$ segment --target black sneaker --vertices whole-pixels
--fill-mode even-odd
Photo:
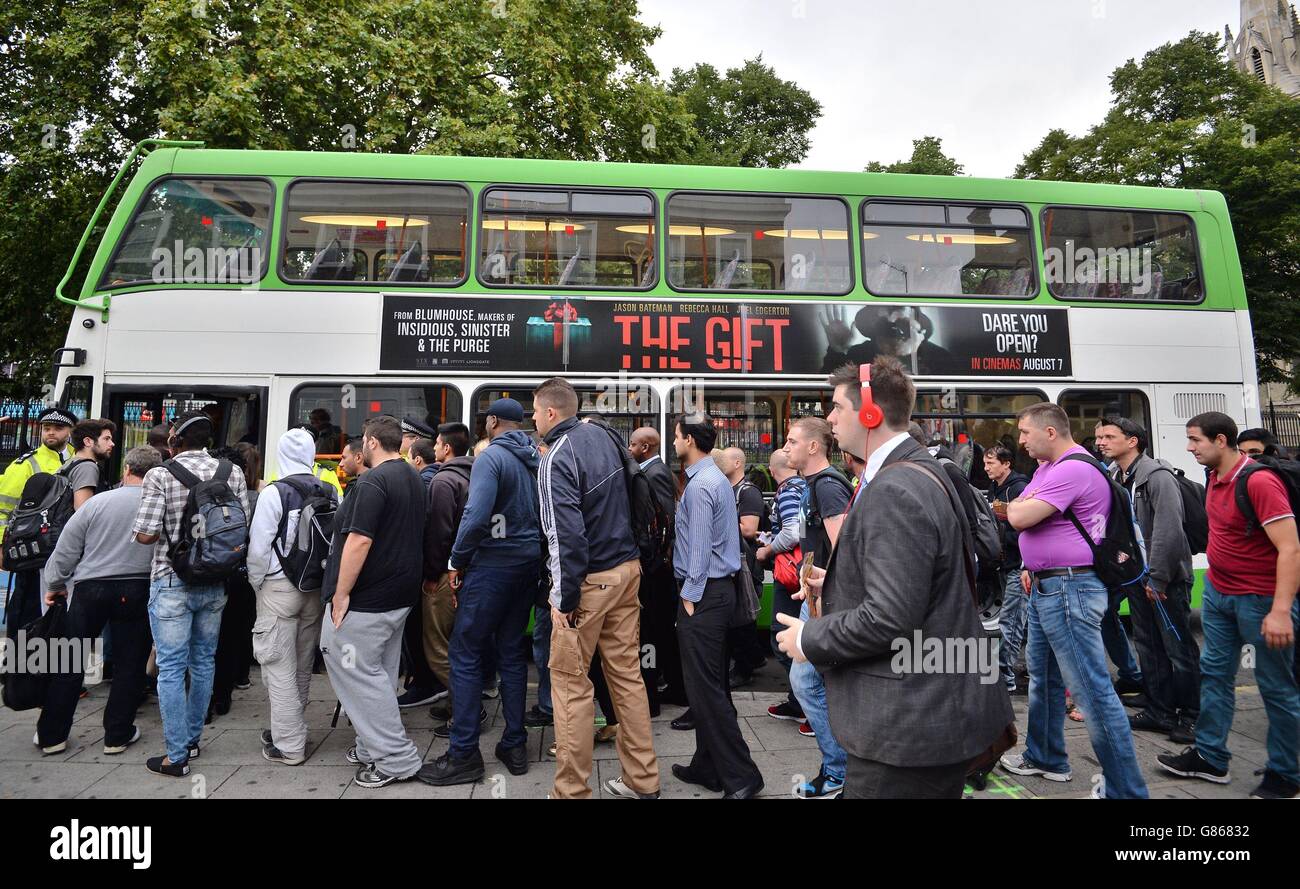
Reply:
[[[191,760],[199,758],[201,754],[200,742],[196,741],[187,745],[187,760]]]
[[[1144,691],[1142,684],[1133,680],[1125,678],[1121,678],[1114,681],[1114,687],[1116,694],[1122,697],[1126,695],[1138,694]]]
[[[542,711],[539,706],[535,705],[526,712],[524,719],[524,724],[526,728],[538,728],[553,725],[554,720],[553,715]]]
[[[353,780],[356,785],[366,789],[378,789],[393,783],[403,782],[411,780],[414,776],[400,777],[389,775],[381,771],[373,763],[359,767]]]
[[[1184,719],[1180,719],[1170,732],[1168,737],[1171,742],[1189,745],[1195,745],[1195,721]]]
[[[419,688],[415,686],[411,686],[401,695],[397,699],[399,708],[407,709],[434,703],[438,698],[435,690]]]
[[[449,751],[422,767],[416,776],[422,782],[435,786],[446,786],[470,783],[475,783],[483,778],[485,770],[481,755],[476,750],[473,756],[460,759],[453,759]]]
[[[1167,735],[1177,728],[1176,723],[1159,719],[1148,711],[1144,710],[1129,716],[1130,728],[1134,731],[1144,731]]]
[[[733,690],[752,684],[754,680],[752,673],[746,673],[733,666],[728,675],[728,680],[729,688]]]
[[[681,731],[693,731],[695,727],[694,716],[689,708],[678,717],[672,720],[670,724],[671,729]]]
[[[260,738],[263,746],[272,746],[274,743],[272,733],[270,729],[266,729],[262,731]]]
[[[779,720],[802,722],[806,716],[797,701],[787,700],[767,708],[768,715]]]
[[[146,767],[149,771],[159,775],[176,778],[188,776],[190,772],[188,760],[180,763],[167,763],[165,755],[147,759]]]
[[[1180,754],[1162,754],[1157,756],[1157,761],[1162,768],[1171,773],[1183,777],[1193,777],[1219,784],[1229,784],[1230,778],[1227,769],[1219,769],[1210,764],[1202,757],[1194,746],[1189,746]]]
[[[357,754],[357,749],[355,745],[353,745],[345,752],[345,760],[350,764],[359,766],[364,764]]]
[[[244,676],[233,685],[236,690],[247,690],[251,688],[251,680],[249,676]]]
[[[1254,774],[1263,776],[1262,782],[1250,793],[1251,798],[1268,799],[1294,799],[1300,796],[1300,786],[1289,781],[1270,769],[1262,769],[1254,772]]]
[[[430,718],[437,722],[446,722],[451,719],[452,711],[452,707],[448,700],[443,702],[435,703],[430,709],[429,714]]]
[[[527,773],[529,765],[526,745],[521,745],[514,747],[505,747],[498,743],[494,752],[495,757],[504,764],[512,775],[521,776]]]
[[[440,738],[450,738],[452,721],[449,720],[443,724],[434,728],[433,731],[434,736]],[[480,715],[480,727],[487,721],[487,714],[485,709],[481,708]]]

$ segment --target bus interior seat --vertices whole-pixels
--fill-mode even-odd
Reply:
[[[564,286],[570,283],[571,278],[575,274],[581,255],[581,247],[578,247],[567,262],[558,282],[558,286]]]
[[[740,260],[740,252],[738,249],[734,251],[733,257],[719,275],[715,281],[712,289],[729,289]]]
[[[420,241],[415,241],[406,249],[390,271],[387,281],[415,281],[424,280],[420,274],[422,270],[423,249]]]
[[[640,282],[640,287],[648,287],[653,283],[656,272],[656,261],[655,257],[651,257],[645,266]]]
[[[304,276],[308,280],[338,280],[338,275],[343,269],[343,251],[339,239],[335,238],[324,248],[316,253]]]

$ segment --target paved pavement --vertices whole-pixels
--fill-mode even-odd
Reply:
[[[309,715],[311,755],[302,767],[272,765],[261,757],[259,735],[268,722],[265,691],[255,669],[252,689],[236,692],[232,711],[206,728],[201,752],[189,779],[169,779],[148,774],[143,765],[145,758],[161,753],[161,726],[155,697],[148,698],[137,719],[144,739],[121,756],[104,756],[102,720],[108,684],[96,685],[80,704],[67,752],[44,758],[32,742],[38,712],[0,710],[0,798],[44,797],[49,798],[354,798],[541,798],[550,790],[555,766],[546,751],[555,738],[551,729],[529,730],[530,771],[522,777],[511,776],[491,754],[502,729],[498,700],[484,701],[490,717],[480,740],[488,775],[479,784],[439,789],[413,782],[367,791],[351,783],[355,769],[343,760],[354,736],[343,719],[335,730],[329,727],[336,700],[325,676],[314,677]],[[1251,773],[1265,764],[1266,715],[1250,674],[1243,671],[1231,744],[1233,782],[1226,786],[1176,778],[1159,770],[1155,755],[1180,748],[1162,736],[1139,732],[1134,738],[1152,798],[1243,798],[1259,781]],[[775,666],[770,660],[754,686],[734,694],[742,730],[766,781],[765,797],[788,798],[801,776],[815,775],[820,760],[814,739],[799,736],[795,723],[770,719],[765,708],[783,699]],[[1083,724],[1067,721],[1066,737],[1075,779],[1067,785],[995,772],[986,790],[967,795],[991,799],[1086,798],[1100,772]],[[668,724],[683,708],[666,706],[654,725],[654,740],[660,763],[665,798],[712,798],[713,794],[675,780],[668,765],[688,762],[694,747],[694,733],[673,731]],[[427,707],[403,712],[409,733],[427,759],[446,751],[447,740],[434,738]],[[592,779],[597,796],[608,797],[599,787],[620,772],[613,744],[597,745]],[[1026,697],[1013,698],[1022,739],[1025,731]]]

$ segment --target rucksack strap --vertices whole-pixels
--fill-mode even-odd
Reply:
[[[1250,536],[1259,525],[1259,517],[1249,496],[1247,484],[1250,475],[1259,470],[1271,470],[1272,467],[1256,462],[1244,467],[1238,475],[1234,485],[1234,499],[1238,509],[1246,520],[1246,535]]]
[[[213,480],[226,484],[233,471],[233,464],[226,460],[219,460],[217,469],[214,475]]]
[[[323,494],[326,487],[333,492],[333,487],[316,478],[308,479],[301,477],[306,474],[300,473],[273,481],[271,485],[282,491],[286,489],[291,491],[299,498],[296,506],[292,505],[282,493],[280,494],[281,504],[281,513],[275,537],[272,541],[271,548],[281,563],[288,553],[283,545],[288,543],[286,537],[289,514],[293,508],[301,509],[313,490],[320,489]]]
[[[162,464],[163,468],[167,469],[178,481],[188,489],[192,489],[200,484],[201,480],[178,462],[174,457],[166,461]],[[218,473],[221,468],[219,464]]]

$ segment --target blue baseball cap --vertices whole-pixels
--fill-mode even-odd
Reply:
[[[524,413],[522,405],[516,400],[512,398],[500,398],[493,402],[488,409],[487,416],[494,416],[500,419],[521,423],[524,419]]]

